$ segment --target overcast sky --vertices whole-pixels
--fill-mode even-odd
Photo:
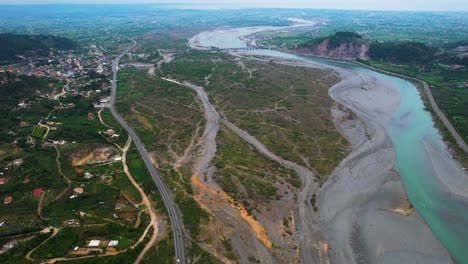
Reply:
[[[468,0],[171,0],[82,0],[0,0],[0,4],[52,4],[56,3],[77,4],[124,4],[128,3],[132,4],[139,3],[167,3],[210,4],[229,4],[229,7],[285,7],[320,8],[343,9],[387,10],[438,10],[443,11],[447,10],[456,11],[468,11]]]

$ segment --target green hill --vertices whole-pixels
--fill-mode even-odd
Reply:
[[[444,45],[444,48],[451,49],[455,49],[459,47],[467,47],[468,45],[468,40],[459,40],[461,41],[451,42]]]
[[[312,50],[315,49],[321,44],[325,41],[327,41],[327,48],[331,50],[339,47],[344,44],[348,45],[349,44],[362,44],[366,42],[362,37],[360,34],[353,32],[336,32],[335,34],[330,36],[314,39],[303,44],[299,45],[299,47],[307,48]]]
[[[377,42],[371,43],[368,54],[372,60],[379,60],[387,62],[403,64],[423,64],[431,62],[434,58],[435,53],[437,52],[437,48],[430,47],[422,43],[407,41],[403,42]]]
[[[31,54],[35,53],[38,54],[47,54],[51,49],[60,50],[70,50],[76,48],[76,42],[66,38],[58,37],[50,35],[21,35],[6,33],[0,33],[0,60],[7,60],[14,59],[16,55],[20,55]]]

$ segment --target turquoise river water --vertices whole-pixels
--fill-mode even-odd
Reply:
[[[429,113],[424,110],[424,105],[417,89],[408,81],[376,72],[364,67],[348,63],[309,57],[304,57],[282,52],[270,50],[256,50],[256,54],[300,60],[348,69],[373,76],[390,82],[400,93],[401,101],[398,109],[393,115],[385,127],[394,145],[396,153],[396,168],[404,185],[407,194],[412,204],[424,219],[436,236],[450,253],[457,263],[468,263],[468,199],[462,195],[457,195],[441,180],[452,175],[446,175],[435,169],[429,152],[436,152],[447,157],[449,164],[460,172],[461,168],[455,161],[450,161],[451,157]],[[214,34],[200,38],[198,45],[208,47],[213,46],[221,48],[235,48],[246,47],[245,43],[239,40],[239,32],[243,29],[238,29],[234,32],[224,31],[220,34]],[[451,183],[457,183],[457,189],[468,194],[466,179],[452,179]],[[465,173],[459,173],[465,177]]]

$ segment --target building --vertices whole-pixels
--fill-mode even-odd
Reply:
[[[58,145],[62,145],[66,144],[66,141],[64,140],[56,140],[58,141],[53,141],[53,144]]]
[[[88,113],[87,118],[88,116],[88,120],[90,120],[90,121],[94,119],[94,117],[93,113]]]
[[[17,240],[14,240],[10,241],[2,247],[1,252],[3,252],[7,251],[11,249],[16,245],[18,241]]]
[[[22,164],[23,164],[23,159],[19,158],[21,159],[17,159],[13,160],[13,165],[18,166]]]
[[[74,219],[71,219],[64,221],[64,225],[67,226],[75,225],[79,225],[79,220]]]
[[[82,174],[84,172],[83,169],[80,168],[76,168],[75,170],[76,174]]]
[[[84,192],[83,188],[79,187],[75,188],[74,187],[74,192],[77,194],[82,194]]]
[[[4,204],[8,204],[12,202],[13,197],[11,196],[6,196],[4,200]]]
[[[110,247],[116,247],[118,245],[119,241],[117,240],[110,240],[107,246]]]
[[[123,209],[125,205],[125,201],[123,200],[117,200],[115,204],[115,210],[119,210]]]
[[[99,247],[101,243],[101,241],[99,240],[91,240],[88,245],[88,247]]]
[[[44,191],[40,188],[37,188],[32,191],[32,195],[35,197],[40,196],[43,192]]]
[[[2,185],[6,183],[7,182],[7,178],[0,178],[0,185]]]

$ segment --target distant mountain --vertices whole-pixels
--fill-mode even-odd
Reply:
[[[368,53],[369,57],[373,60],[381,60],[386,62],[402,64],[423,64],[431,62],[434,58],[434,56],[438,50],[438,49],[428,46],[422,43],[407,41],[402,42],[375,42],[370,45]]]
[[[298,46],[297,48],[299,51],[307,53],[318,56],[338,58],[347,59],[368,59],[367,55],[368,47],[368,41],[362,38],[362,36],[357,33],[351,32],[336,32],[335,34],[327,37],[320,38],[314,39]]]
[[[47,54],[51,49],[60,50],[70,50],[76,48],[76,42],[66,38],[49,35],[21,35],[6,33],[0,33],[0,60],[9,60],[14,59],[17,55],[34,54],[32,53],[41,54]]]

